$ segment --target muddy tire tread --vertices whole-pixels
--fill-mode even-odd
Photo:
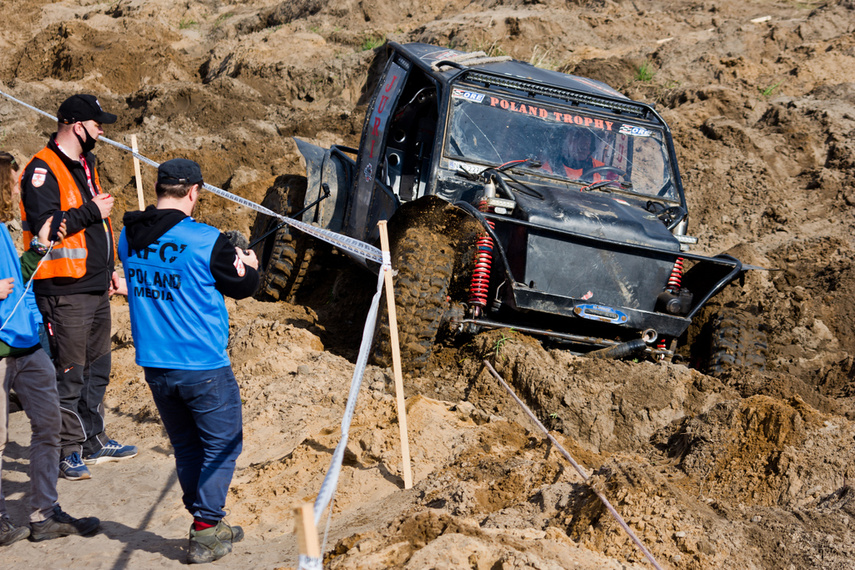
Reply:
[[[286,226],[254,247],[260,263],[260,284],[256,297],[261,300],[283,300],[292,302],[305,277],[315,253],[316,245],[314,239],[299,231]],[[301,176],[281,176],[268,191],[261,205],[279,214],[290,215],[298,211],[303,207],[307,185],[306,178]],[[253,226],[250,242],[254,241],[279,223],[278,219],[259,213]],[[264,252],[268,248],[269,253]]]
[[[716,376],[737,368],[749,368],[755,370],[765,370],[768,352],[767,335],[759,328],[758,317],[750,313],[736,309],[724,308],[721,312],[713,317],[710,324],[710,345],[709,358],[706,370],[708,374]]]
[[[424,244],[424,235],[411,228],[404,231],[393,250],[392,259],[393,268],[398,272],[393,281],[396,294],[396,312],[402,367],[407,372],[421,371],[428,363],[442,323],[442,319],[449,306],[448,295],[455,259],[454,252],[446,236],[434,234],[435,244]],[[374,362],[382,366],[392,366],[392,356],[388,313],[385,298],[381,302],[377,339],[374,354]]]

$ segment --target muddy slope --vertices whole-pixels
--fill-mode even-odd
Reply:
[[[591,491],[603,492],[663,567],[687,569],[855,568],[853,437],[855,433],[855,242],[855,2],[624,1],[502,0],[404,2],[299,0],[295,1],[22,0],[0,25],[0,89],[49,113],[73,92],[93,92],[119,120],[105,135],[125,145],[137,134],[141,151],[156,162],[182,155],[201,162],[207,182],[258,202],[277,176],[304,172],[292,136],[322,144],[358,144],[374,52],[384,40],[420,41],[517,57],[541,66],[598,79],[656,107],[672,128],[689,202],[690,228],[704,254],[727,252],[770,271],[755,271],[715,301],[752,306],[761,317],[770,348],[766,371],[737,371],[715,378],[679,363],[603,362],[582,359],[507,330],[481,335],[462,347],[445,347],[425,373],[405,379],[415,488],[403,490],[391,370],[369,366],[360,397],[325,546],[327,568],[641,568],[650,566]],[[228,504],[230,519],[248,531],[228,563],[257,569],[296,566],[291,506],[316,495],[337,441],[364,310],[364,291],[375,283],[334,257],[328,271],[309,276],[314,287],[294,303],[247,300],[232,304],[231,354],[244,398],[245,446]],[[62,504],[88,508],[108,523],[97,537],[8,547],[2,558],[14,567],[66,564],[70,544],[77,564],[180,567],[188,523],[170,475],[169,447],[134,356],[125,302],[114,300],[114,367],[107,403],[112,435],[142,447],[140,459],[94,470],[92,482],[60,482]],[[23,161],[38,150],[55,125],[48,119],[0,97],[0,142]],[[138,207],[132,160],[123,152],[101,143],[102,182],[118,198],[112,221],[119,230],[123,211]],[[203,198],[197,217],[224,230],[250,231],[255,213],[211,195]],[[587,484],[485,369],[486,357],[590,476]],[[4,473],[21,490],[8,501],[16,519],[24,514],[25,439],[14,439]],[[153,202],[154,170],[143,165],[145,200]],[[13,435],[26,438],[22,414],[13,414]]]

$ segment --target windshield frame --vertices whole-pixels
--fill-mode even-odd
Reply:
[[[611,156],[610,164],[621,165],[615,158],[620,141],[629,143],[623,159],[635,181],[645,183],[635,188],[615,180],[613,184],[597,184],[597,190],[624,193],[630,196],[682,205],[684,200],[674,159],[672,141],[667,125],[630,115],[609,114],[599,107],[569,104],[555,99],[536,99],[509,92],[495,90],[462,82],[450,86],[447,99],[446,126],[440,155],[441,167],[454,170],[463,169],[471,172],[486,168],[497,168],[513,160],[533,159],[533,163],[510,167],[519,175],[541,178],[573,186],[585,186],[597,181],[575,179],[566,172],[554,172],[550,164],[562,146],[558,141],[561,134],[572,128],[581,128],[603,135],[596,143],[598,153]],[[460,135],[463,131],[456,124],[462,112],[480,112],[485,116],[467,123],[467,128],[481,132],[474,145],[481,141],[495,146],[488,150],[472,152],[473,144],[461,149]],[[654,172],[661,168],[661,175],[650,183],[634,159],[636,150],[643,147],[656,165],[647,168]],[[515,140],[518,149],[505,152],[495,148],[499,141]],[[502,134],[501,128],[509,129]],[[649,140],[654,144],[644,145]]]

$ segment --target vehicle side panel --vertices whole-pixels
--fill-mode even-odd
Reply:
[[[375,182],[382,164],[390,120],[406,81],[408,70],[394,58],[389,61],[382,79],[369,107],[360,144],[353,191],[354,199],[350,202],[345,221],[345,234],[366,241],[379,220],[376,216],[386,208],[371,212],[372,203],[383,202],[383,197],[373,197],[375,192],[386,192],[376,186]]]

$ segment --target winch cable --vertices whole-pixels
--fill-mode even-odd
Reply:
[[[340,249],[380,264],[377,287],[366,319],[361,343],[353,374],[347,402],[341,425],[341,439],[333,454],[330,465],[313,506],[314,519],[317,526],[326,507],[330,505],[336,490],[348,441],[349,431],[373,339],[386,271],[392,271],[390,254],[364,242],[286,217],[246,199],[205,183],[204,188],[224,198],[280,220],[300,230],[326,242]],[[126,151],[145,163],[157,168],[159,164],[124,145],[102,136],[98,139]],[[301,554],[299,558],[299,568],[306,570],[321,569],[323,560]],[[30,109],[55,120],[55,117],[0,91],[0,94]],[[326,525],[328,532],[331,513]],[[323,539],[326,543],[327,531]]]
[[[332,245],[337,248],[382,265],[383,259],[380,249],[367,243],[284,216],[251,201],[204,182],[203,188],[221,197],[282,221],[283,222]],[[129,153],[141,161],[155,168],[160,167],[158,163],[142,155],[125,145],[101,135],[98,140],[123,150]],[[0,90],[1,95],[25,107],[51,119],[56,120],[55,116],[28,104]]]
[[[483,362],[487,368],[529,417],[546,436],[549,440],[570,463],[586,483],[589,483],[589,477],[584,470],[552,435],[533,413],[527,405],[517,396],[513,390],[491,365],[486,358]],[[611,514],[649,561],[657,570],[662,570],[652,555],[603,494],[593,486],[589,484],[589,488],[593,491]]]

